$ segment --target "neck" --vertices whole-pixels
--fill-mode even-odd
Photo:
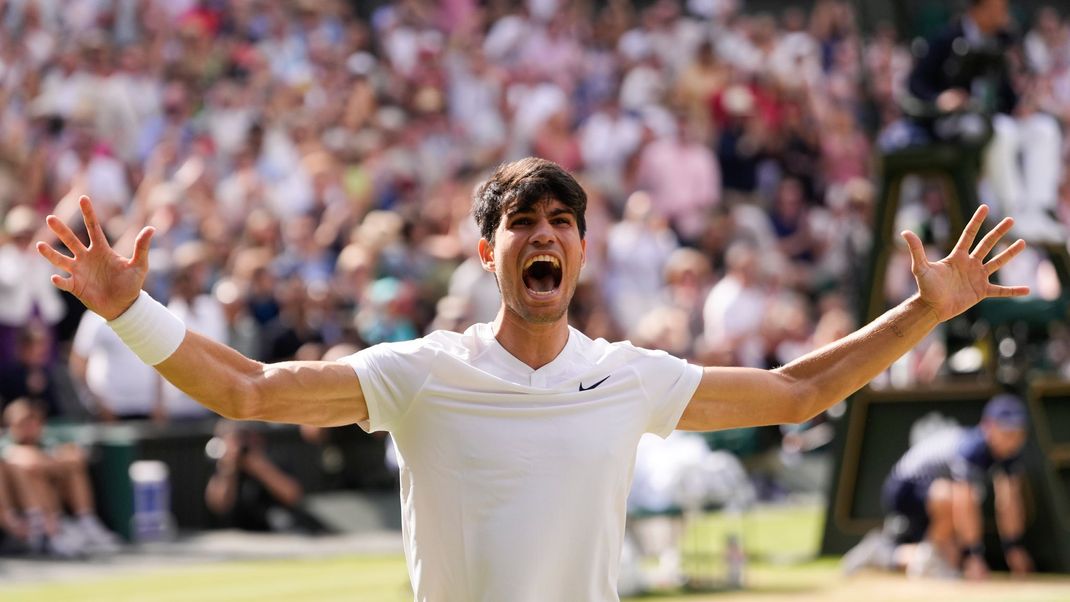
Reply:
[[[536,370],[549,363],[561,352],[568,340],[569,335],[567,314],[554,322],[536,323],[526,320],[503,306],[493,324],[495,337],[505,350],[525,364]]]

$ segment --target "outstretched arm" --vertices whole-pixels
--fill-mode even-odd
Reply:
[[[164,378],[210,409],[226,417],[327,426],[349,424],[367,419],[367,408],[357,376],[349,366],[336,362],[289,362],[265,364],[249,359],[228,347],[187,331],[176,350],[154,366]],[[73,256],[64,255],[41,241],[37,245],[38,251],[56,267],[70,274],[67,278],[53,274],[52,281],[55,286],[76,296],[90,310],[111,321],[124,314],[138,300],[148,269],[148,254],[153,228],[144,228],[136,237],[134,255],[128,259],[115,252],[107,242],[89,199],[83,196],[78,202],[89,234],[90,244],[87,248],[63,222],[54,216],[48,216],[46,223]]]
[[[1014,223],[1010,218],[1004,219],[970,251],[988,212],[987,206],[981,206],[969,222],[952,252],[940,262],[928,262],[920,239],[912,231],[902,233],[911,253],[913,273],[918,284],[918,293],[859,330],[775,370],[717,367],[705,368],[702,380],[677,427],[688,430],[710,430],[805,421],[858,390],[920,341],[940,322],[954,317],[985,298],[1028,295],[1028,287],[997,286],[989,281],[989,277],[1024,249],[1025,243],[1019,240],[990,260],[984,260]]]

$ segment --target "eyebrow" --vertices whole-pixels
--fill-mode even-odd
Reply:
[[[530,206],[522,209],[514,208],[507,211],[505,215],[506,218],[511,218],[518,215],[531,214],[536,213],[534,206]],[[570,209],[566,207],[558,207],[548,211],[548,217],[556,217],[562,214],[566,214],[575,218],[575,213]]]

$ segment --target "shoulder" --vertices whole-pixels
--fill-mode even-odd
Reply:
[[[685,362],[662,350],[644,348],[635,345],[629,340],[610,342],[602,338],[592,339],[575,329],[571,329],[581,353],[588,360],[594,364],[603,364],[607,363],[620,365],[631,364],[642,365],[666,362]]]
[[[934,45],[943,46],[950,46],[955,39],[960,38],[966,35],[964,24],[962,19],[956,19],[938,31],[932,36],[931,41]]]
[[[420,338],[404,341],[379,343],[339,360],[350,364],[360,358],[365,359],[395,357],[405,357],[431,359],[440,356],[450,356],[462,359],[469,359],[481,351],[481,333],[475,329],[482,325],[475,325],[463,333],[440,330],[432,332]]]
[[[952,46],[955,40],[964,36],[965,32],[961,20],[956,20],[929,37],[925,38],[918,38],[919,43],[915,45],[914,51],[919,58],[923,58],[928,56],[939,57],[949,54]]]
[[[985,464],[990,457],[989,451],[983,433],[979,427],[974,427],[961,430],[961,436],[958,447],[958,453],[964,459],[974,464]]]

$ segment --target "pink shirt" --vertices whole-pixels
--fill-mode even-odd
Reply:
[[[684,238],[694,238],[700,234],[705,225],[707,212],[719,202],[721,189],[721,176],[719,166],[713,153],[704,145],[683,143],[671,139],[661,139],[648,145],[641,155],[638,171],[639,186],[650,193],[655,210],[671,221]]]

